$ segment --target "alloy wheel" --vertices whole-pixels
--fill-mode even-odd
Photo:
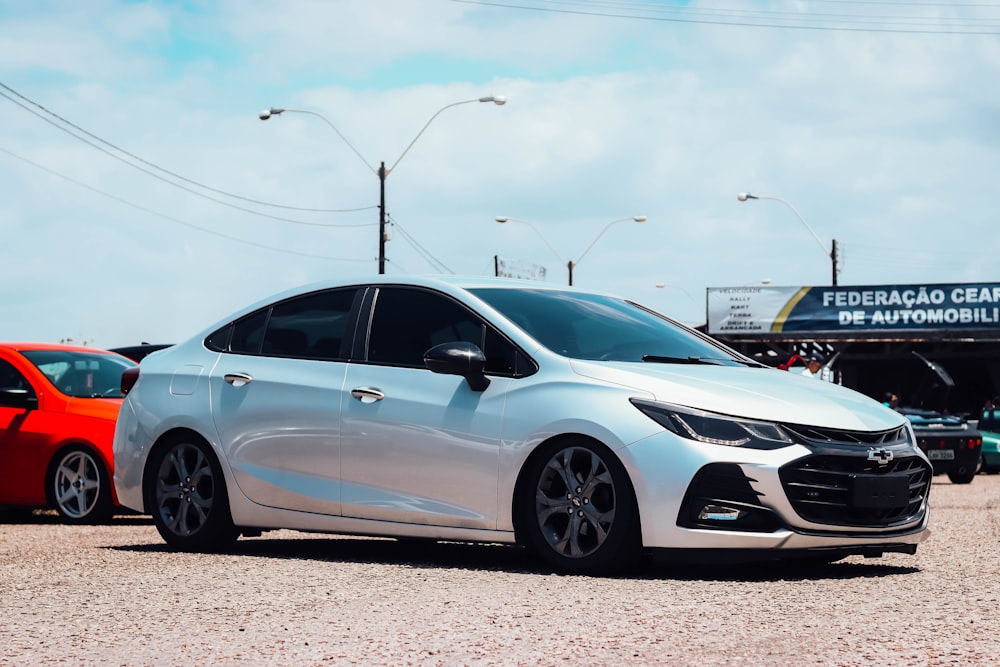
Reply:
[[[209,519],[215,502],[216,480],[210,461],[198,446],[186,443],[180,443],[173,446],[164,456],[157,473],[155,495],[155,510],[166,529],[178,536],[190,536],[196,534]]]
[[[556,452],[544,466],[538,479],[535,497],[536,518],[542,536],[552,550],[560,556],[573,559],[586,557],[600,550],[607,540],[615,521],[617,496],[613,476],[606,463],[597,452],[585,447],[567,447]]]
[[[56,468],[54,478],[54,497],[58,512],[69,520],[82,520],[89,516],[99,504],[102,494],[110,492],[102,487],[102,479],[99,464],[90,453],[80,449],[69,452],[63,457]]]

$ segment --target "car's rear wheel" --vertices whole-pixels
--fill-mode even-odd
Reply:
[[[973,481],[978,471],[978,466],[962,466],[958,471],[948,473],[948,477],[953,484],[967,484]]]
[[[92,524],[107,523],[113,515],[114,507],[111,492],[110,477],[97,455],[90,449],[82,445],[76,445],[60,452],[53,463],[49,478],[50,500],[63,522],[75,524]]]
[[[191,435],[174,438],[158,449],[150,463],[146,494],[155,525],[165,541],[175,548],[193,551],[213,551],[225,549],[237,539],[239,532],[233,525],[222,469],[208,445]]]
[[[639,522],[634,494],[625,469],[611,451],[599,444],[582,438],[557,442],[546,447],[529,464],[519,500],[525,541],[542,560],[556,570],[569,573],[598,573],[622,569],[635,562],[640,546]]]

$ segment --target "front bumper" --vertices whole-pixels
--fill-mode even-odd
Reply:
[[[868,445],[836,443],[821,446],[800,444],[769,451],[697,443],[664,433],[626,448],[621,454],[634,480],[645,548],[696,553],[700,550],[720,551],[721,558],[760,551],[755,557],[790,557],[793,553],[832,552],[872,554],[887,552],[911,553],[928,535],[930,481],[932,474],[930,464],[910,442],[897,442],[885,448],[892,452],[891,463],[870,459]]]

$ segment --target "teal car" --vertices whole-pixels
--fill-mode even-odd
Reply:
[[[980,417],[978,427],[982,434],[981,467],[981,472],[992,473],[1000,473],[1000,408],[990,410],[984,410]]]

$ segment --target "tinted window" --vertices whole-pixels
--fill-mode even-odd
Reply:
[[[486,372],[510,374],[515,372],[518,352],[515,346],[463,305],[444,295],[420,289],[390,287],[379,289],[375,302],[368,344],[368,358],[370,362],[413,367],[424,367],[423,358],[425,352],[435,345],[451,342],[470,342],[480,347],[487,359]]]
[[[357,288],[318,292],[280,302],[244,317],[232,324],[211,334],[205,344],[212,349],[237,353],[328,360],[346,359],[345,342]]]
[[[272,310],[263,339],[262,353],[267,355],[334,360],[347,358],[341,351],[346,334],[357,288],[314,293],[276,304]]]
[[[231,338],[223,349],[236,353],[259,354],[267,319],[270,309],[266,309],[243,318],[235,323],[232,327]]]
[[[0,359],[0,390],[7,389],[31,389],[30,385],[24,376],[8,361]]]
[[[69,396],[94,398],[99,397],[123,397],[120,390],[122,373],[126,369],[136,365],[133,361],[115,355],[59,350],[30,350],[22,352],[23,356],[33,363],[59,391]]]
[[[554,290],[485,288],[469,290],[502,313],[550,350],[568,357],[593,360],[642,361],[645,355],[668,358],[702,357],[738,363],[731,351],[690,331],[660,315],[624,300],[605,296]]]

